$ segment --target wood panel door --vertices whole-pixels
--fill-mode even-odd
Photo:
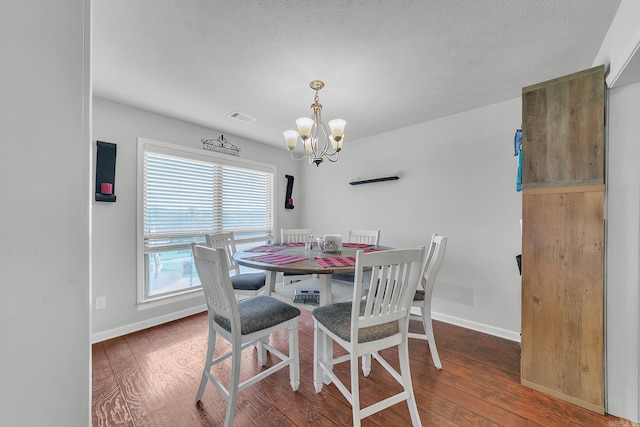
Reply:
[[[558,187],[555,192],[529,191],[523,194],[522,303],[521,376],[522,384],[572,402],[600,413],[604,413],[604,337],[603,262],[604,241],[603,224],[604,189],[602,185],[594,185],[587,189],[583,187]]]
[[[605,94],[604,73],[604,65],[594,68],[524,88],[522,96],[523,106],[523,150],[522,189],[541,187],[598,184],[604,183],[604,98]]]
[[[604,67],[597,68],[523,89],[523,188],[521,380],[522,384],[600,413],[604,412],[604,129]]]

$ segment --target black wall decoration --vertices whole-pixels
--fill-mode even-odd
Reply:
[[[116,202],[115,189],[115,178],[116,156],[116,144],[101,141],[97,141],[96,168],[95,197],[95,201],[110,202]]]
[[[285,209],[294,209],[293,201],[292,196],[292,191],[293,187],[294,177],[290,175],[285,175],[285,176],[287,180],[287,187],[285,199]]]
[[[392,175],[394,176],[387,176],[375,178],[368,179],[354,180],[350,182],[350,185],[357,185],[366,184],[386,181],[397,180],[400,178],[396,175]]]

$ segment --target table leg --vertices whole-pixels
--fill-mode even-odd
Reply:
[[[331,290],[332,274],[322,274],[320,281],[320,303],[319,301],[320,306],[324,306],[332,303],[332,295]]]
[[[272,295],[275,291],[275,286],[277,278],[277,272],[275,271],[267,271],[266,280],[267,295]]]

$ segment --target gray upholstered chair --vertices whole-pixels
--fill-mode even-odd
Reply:
[[[332,381],[352,406],[353,426],[360,426],[362,419],[398,403],[407,400],[413,426],[421,426],[411,380],[407,342],[408,323],[412,300],[421,277],[425,247],[415,249],[399,249],[366,253],[359,251],[356,256],[356,265],[353,303],[338,303],[317,308],[313,311],[314,323],[314,387],[319,394],[324,384]],[[371,354],[393,377],[402,387],[402,391],[365,408],[360,408],[358,357]],[[397,372],[379,353],[380,350],[397,346],[401,373]],[[350,361],[350,390],[343,384],[333,371],[334,365]],[[347,354],[334,358],[332,347],[334,341],[346,350]],[[365,269],[371,269],[371,274],[365,275]],[[368,291],[365,298],[365,287]],[[377,390],[376,395],[382,394]]]
[[[233,273],[231,276],[231,282],[236,295],[256,295],[260,290],[264,288],[266,281],[266,271],[247,273],[240,273],[240,266],[233,260],[233,255],[236,251],[234,233],[229,231],[225,232],[212,233],[206,235],[206,243],[208,247],[215,248],[222,248],[226,249],[227,263],[229,267],[229,271]]]
[[[238,302],[231,284],[225,249],[220,248],[216,249],[194,244],[192,248],[195,266],[203,288],[208,310],[209,330],[207,352],[201,381],[195,401],[201,400],[207,384],[210,380],[228,403],[224,426],[231,427],[239,392],[280,369],[289,367],[290,383],[294,391],[298,389],[299,381],[298,318],[300,313],[299,309],[267,295],[254,295]],[[281,360],[267,369],[261,370],[255,375],[240,383],[241,351],[257,342],[259,363],[264,366],[266,362],[266,351]],[[289,355],[284,354],[270,345],[268,340],[271,334],[281,330],[288,330],[289,340]],[[215,374],[220,369],[214,366],[231,356],[231,369],[228,389]],[[216,339],[218,334],[230,343],[231,351],[214,358]],[[229,370],[222,368],[225,373]]]
[[[424,330],[424,334],[416,333],[409,333],[409,338],[414,338],[428,340],[429,347],[434,364],[438,370],[442,368],[435,341],[433,330],[431,312],[431,304],[432,294],[436,278],[443,260],[447,243],[447,237],[441,236],[437,234],[433,234],[425,263],[423,277],[421,283],[416,291],[412,305],[421,309],[421,318]]]

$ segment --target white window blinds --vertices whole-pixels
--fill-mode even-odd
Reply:
[[[261,232],[265,234],[272,234],[272,215],[271,211],[272,201],[272,175],[261,172],[228,167],[222,167],[222,187],[216,205],[221,208],[220,214],[215,216],[217,220],[215,228],[225,230],[234,230],[238,232]]]
[[[225,230],[247,235],[268,235],[272,233],[272,217],[273,173],[248,169],[152,152],[144,152],[144,173],[143,196],[145,252],[152,248],[172,246],[183,246],[186,242],[185,237],[196,237],[207,233]]]
[[[166,157],[150,153],[145,153],[144,217],[145,221],[145,233],[151,236],[158,234],[174,234],[212,231],[214,222],[214,196],[215,192],[214,175],[214,165],[187,160]]]

